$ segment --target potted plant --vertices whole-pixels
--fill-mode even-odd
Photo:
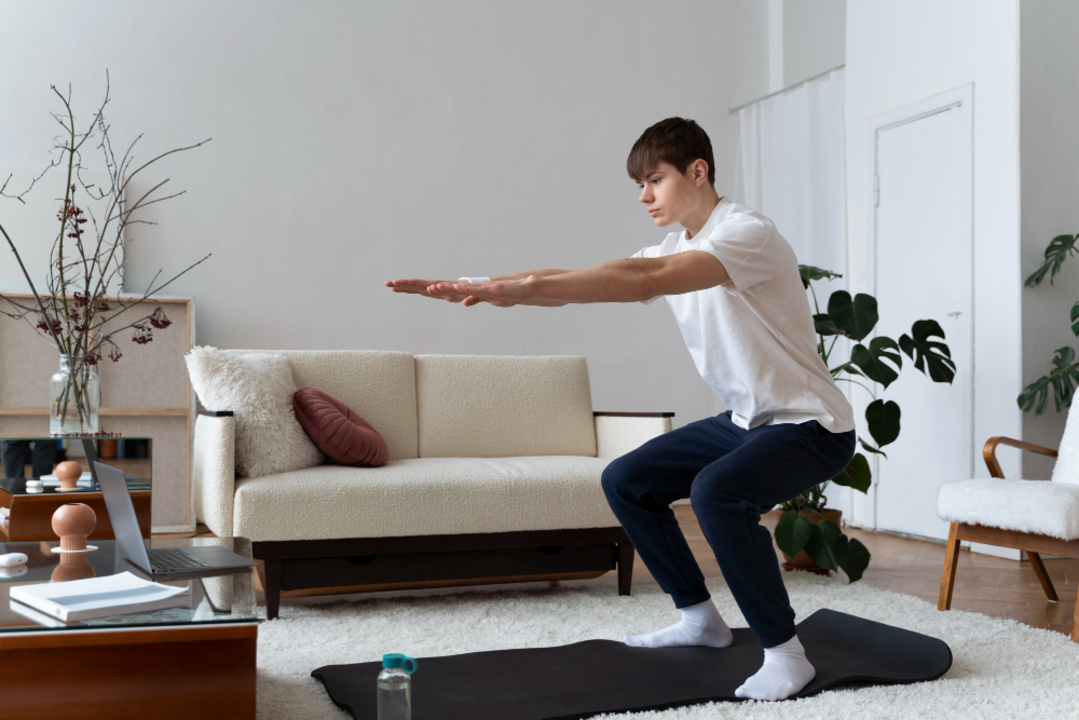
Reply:
[[[140,298],[108,294],[109,285],[121,274],[124,252],[125,228],[136,223],[152,224],[134,215],[147,206],[182,194],[152,197],[168,180],[158,182],[131,204],[125,196],[132,179],[148,166],[170,153],[194,148],[208,141],[166,152],[132,170],[134,141],[122,157],[115,156],[103,112],[109,99],[107,83],[105,99],[82,133],[78,131],[70,99],[51,86],[65,107],[63,113],[52,115],[64,129],[55,146],[61,157],[53,161],[18,194],[6,194],[11,175],[0,186],[0,196],[20,201],[53,167],[66,168],[63,197],[57,211],[57,228],[51,251],[47,277],[31,277],[8,231],[0,224],[0,231],[21,269],[34,300],[30,303],[0,294],[12,311],[0,310],[10,318],[27,320],[59,353],[60,370],[50,380],[50,431],[54,434],[97,434],[100,393],[96,368],[104,355],[116,362],[123,355],[114,338],[123,330],[132,329],[131,340],[140,345],[152,341],[155,330],[166,329],[171,323],[160,306],[151,313],[110,329],[103,326],[169,286],[174,280],[207,259],[208,255],[164,283],[155,285],[156,275]],[[105,187],[83,181],[83,145],[100,132],[99,148],[110,179]],[[101,216],[94,215],[92,202],[101,205]],[[76,204],[76,191],[87,197]]]
[[[1059,412],[1070,407],[1076,386],[1079,382],[1079,364],[1076,360],[1075,350],[1070,345],[1056,349],[1050,372],[1026,386],[1016,400],[1024,412],[1034,409],[1036,415],[1042,415],[1046,409],[1050,390],[1052,390],[1056,411]],[[1025,287],[1032,288],[1042,283],[1048,273],[1051,286],[1065,259],[1072,253],[1079,252],[1076,247],[1079,235],[1065,235],[1054,237],[1044,252],[1045,259],[1041,267],[1025,280]],[[1071,330],[1079,337],[1079,300],[1070,310]]]
[[[887,457],[881,448],[894,442],[899,437],[901,412],[897,402],[880,399],[871,383],[878,383],[885,389],[896,380],[903,366],[901,353],[907,354],[916,368],[935,382],[953,382],[955,367],[940,324],[933,320],[917,320],[908,334],[901,335],[898,341],[878,334],[865,345],[860,342],[870,335],[878,321],[877,300],[868,294],[850,295],[845,289],[834,292],[829,299],[826,312],[821,313],[813,281],[843,277],[833,272],[810,266],[799,265],[803,285],[811,294],[815,312],[813,319],[818,338],[817,350],[835,380],[853,383],[865,389],[873,399],[865,409],[866,423],[875,445],[859,437],[858,442],[866,452]],[[851,583],[860,579],[870,560],[870,553],[860,541],[846,537],[840,528],[841,511],[828,508],[825,492],[831,483],[867,492],[873,480],[867,457],[859,451],[845,470],[835,477],[782,504],[775,534],[777,544],[788,560],[784,567],[806,569],[822,573],[842,569]],[[832,367],[832,356],[837,340],[842,336],[854,342],[849,359]]]

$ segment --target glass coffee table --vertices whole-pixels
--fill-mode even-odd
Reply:
[[[144,579],[148,577],[120,556],[114,540],[95,540],[98,550],[77,556],[51,552],[60,542],[0,543],[0,554],[19,552],[29,556],[25,566],[0,569],[0,695],[6,717],[31,717],[41,720],[101,717],[118,718],[210,717],[255,719],[256,638],[259,619],[252,571],[164,583],[189,588],[191,599],[187,607],[110,616],[67,623],[45,616],[9,597],[13,585],[98,577],[128,571]],[[220,545],[250,559],[250,542],[244,538],[154,539],[147,544],[152,548]]]

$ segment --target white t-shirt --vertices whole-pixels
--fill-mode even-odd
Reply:
[[[808,299],[799,274],[795,252],[768,218],[746,206],[722,198],[699,233],[687,241],[684,232],[668,234],[661,244],[641,249],[631,257],[655,258],[691,250],[703,250],[720,259],[731,279],[728,283],[710,288],[666,297],[701,376],[732,413],[732,421],[746,430],[763,424],[798,423],[814,420],[833,434],[855,429],[852,407],[831,376],[816,348],[817,340]]]

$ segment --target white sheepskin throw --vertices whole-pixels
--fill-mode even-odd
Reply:
[[[1047,535],[1069,541],[1079,539],[1079,486],[1064,483],[1035,480],[990,478],[948,482],[941,485],[938,496],[937,513],[941,519],[1017,531]]]
[[[325,457],[303,430],[295,416],[291,396],[297,390],[289,363],[283,355],[268,353],[234,353],[207,346],[196,346],[185,357],[193,388],[204,407],[211,411],[232,410],[235,418],[235,463],[237,474],[243,477],[254,477],[301,469],[321,464]]]

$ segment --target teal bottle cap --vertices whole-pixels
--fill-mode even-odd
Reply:
[[[390,653],[383,656],[383,667],[388,668],[402,668],[408,673],[414,673],[418,665],[416,660],[406,655],[398,653]]]

